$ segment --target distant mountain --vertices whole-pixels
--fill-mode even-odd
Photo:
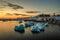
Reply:
[[[40,14],[36,16],[34,17],[50,17],[50,15],[48,14]]]

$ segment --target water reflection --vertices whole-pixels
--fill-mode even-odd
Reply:
[[[49,27],[46,27],[44,32],[43,32],[36,34],[32,34],[31,31],[31,27],[25,28],[25,32],[23,33],[24,34],[20,33],[14,31],[15,26],[19,25],[19,21],[8,21],[4,22],[0,21],[0,38],[1,40],[8,39],[14,39],[12,40],[16,39],[15,40],[19,39],[23,40],[21,39],[28,39],[26,38],[32,39],[30,38],[34,39],[33,38],[35,39],[41,37],[41,38],[45,38],[47,34],[48,36],[48,37],[58,34],[60,34],[60,29],[58,25],[49,24]],[[36,22],[35,23],[36,25]],[[23,24],[24,24],[24,23],[23,22]]]

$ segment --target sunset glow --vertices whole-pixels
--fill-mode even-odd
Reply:
[[[14,0],[15,1],[9,0],[1,0],[0,3],[0,18],[19,18],[17,17],[21,18],[35,16],[43,13],[44,14],[48,14],[52,15],[54,13],[59,14],[60,12],[60,4],[59,6],[60,2],[59,0],[54,0],[56,1],[52,0],[54,1],[50,0],[45,1],[43,0],[36,0],[38,1],[34,0],[25,0],[27,1],[23,0],[25,1],[21,0],[16,0],[18,1]],[[17,15],[13,15],[16,14],[21,14],[19,16]],[[29,11],[30,11],[30,13],[26,13]],[[7,16],[7,14],[8,14],[8,15]]]

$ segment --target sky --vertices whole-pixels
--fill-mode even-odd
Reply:
[[[16,4],[23,6],[25,9],[32,10],[36,10],[49,11],[60,11],[60,0],[5,0],[5,1]]]
[[[57,13],[60,13],[60,0],[0,0],[0,15],[1,13],[5,13],[6,14],[6,13],[15,13],[16,12],[16,13],[20,13],[20,14],[34,15],[38,13],[39,14],[41,12],[42,14],[44,11],[45,13],[51,13],[52,14],[51,12],[57,12]],[[17,6],[20,6],[19,8],[14,6],[11,7],[11,5],[9,5],[8,3],[10,3]],[[26,13],[26,12],[30,11],[30,13]],[[40,11],[40,12],[37,12],[35,13],[35,11]],[[2,6],[2,5],[7,5],[7,6]],[[31,13],[32,10],[33,14]],[[8,4],[8,5],[7,4]]]

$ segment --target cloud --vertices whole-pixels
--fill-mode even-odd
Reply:
[[[8,6],[13,8],[14,9],[25,9],[21,6],[17,5],[9,3],[8,2]]]
[[[11,8],[15,10],[20,9],[24,9],[24,7],[14,4],[7,2],[3,1],[8,4],[4,6],[6,6],[13,7]]]
[[[7,15],[11,15],[13,14],[7,13],[5,14]]]
[[[39,13],[41,11],[28,11],[25,13]]]
[[[4,8],[6,7],[1,7],[0,5],[0,8]]]
[[[19,15],[25,16],[29,16],[30,15],[22,14],[15,13],[13,14],[18,16]]]
[[[14,14],[8,13],[5,14],[8,15],[13,15],[20,16],[18,15],[25,16],[30,16],[25,14],[24,14],[12,13]]]

